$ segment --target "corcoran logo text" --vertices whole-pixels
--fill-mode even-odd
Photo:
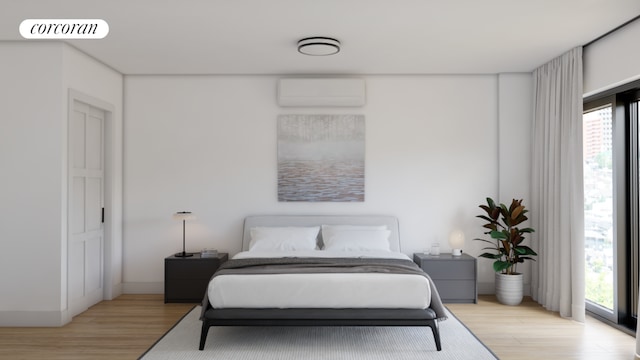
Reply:
[[[101,19],[26,19],[20,24],[19,31],[23,38],[30,39],[101,39],[107,36],[109,29],[107,22]]]

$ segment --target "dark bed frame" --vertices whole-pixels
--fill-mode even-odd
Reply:
[[[202,305],[207,307],[203,314],[199,350],[203,350],[207,339],[208,331],[211,326],[425,326],[431,328],[436,345],[437,350],[441,352],[441,343],[437,317],[435,312],[431,308],[423,309],[334,309],[328,308],[308,309],[302,308],[280,309],[259,309],[237,308],[214,309],[207,303]],[[250,239],[248,229],[255,226],[315,226],[324,224],[379,225],[386,224],[391,231],[390,240],[392,250],[400,251],[398,224],[397,218],[389,216],[253,216],[245,218],[243,241],[243,249],[247,250]]]
[[[431,308],[423,309],[241,309],[235,308],[231,309],[216,309],[210,308],[204,314],[199,349],[203,351],[210,326],[426,326],[431,328],[436,345],[436,350],[441,351],[441,346],[439,330],[435,312]]]

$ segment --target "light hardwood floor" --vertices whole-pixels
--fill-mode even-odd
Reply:
[[[0,328],[0,359],[84,359],[136,359],[189,310],[195,304],[164,304],[162,295],[124,295],[112,301],[104,301],[78,316],[68,325],[58,328]],[[556,313],[549,312],[529,299],[519,306],[514,307],[499,305],[492,296],[481,296],[478,304],[445,304],[462,321],[501,359],[565,359],[630,360],[634,358],[635,341],[633,337],[590,318],[583,324],[560,318]],[[442,333],[443,345],[446,350],[446,335]]]
[[[528,297],[518,306],[507,306],[499,304],[494,296],[480,296],[478,304],[446,304],[449,309],[488,347],[502,360],[514,359],[522,360],[533,359],[582,359],[605,360],[633,360],[635,352],[635,338],[588,316],[584,324],[562,318],[556,313],[548,311]]]
[[[136,359],[196,304],[164,304],[163,295],[123,295],[112,301],[104,301],[92,307],[87,311],[75,317],[72,322],[63,327],[55,328],[0,328],[0,359],[28,359],[69,360]]]

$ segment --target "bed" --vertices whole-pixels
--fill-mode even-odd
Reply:
[[[399,228],[397,218],[390,216],[334,216],[268,215],[247,217],[244,222],[242,251],[221,266],[211,279],[202,303],[202,326],[199,349],[203,351],[210,326],[422,326],[431,328],[437,351],[442,350],[438,322],[447,318],[434,282],[408,257],[400,252]]]

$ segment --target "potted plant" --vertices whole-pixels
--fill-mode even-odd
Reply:
[[[493,199],[487,197],[487,204],[478,206],[487,214],[477,215],[487,222],[482,226],[487,230],[484,234],[489,235],[492,240],[482,239],[473,239],[489,243],[490,247],[483,248],[482,250],[494,250],[480,254],[480,257],[494,259],[493,268],[496,273],[496,295],[499,302],[508,305],[517,305],[522,301],[523,275],[517,272],[517,265],[527,260],[536,260],[530,256],[538,255],[533,249],[523,244],[524,234],[534,232],[534,229],[527,227],[522,228],[517,227],[528,219],[525,214],[529,211],[522,204],[522,200],[513,199],[511,205],[507,208],[505,204],[496,205]]]

